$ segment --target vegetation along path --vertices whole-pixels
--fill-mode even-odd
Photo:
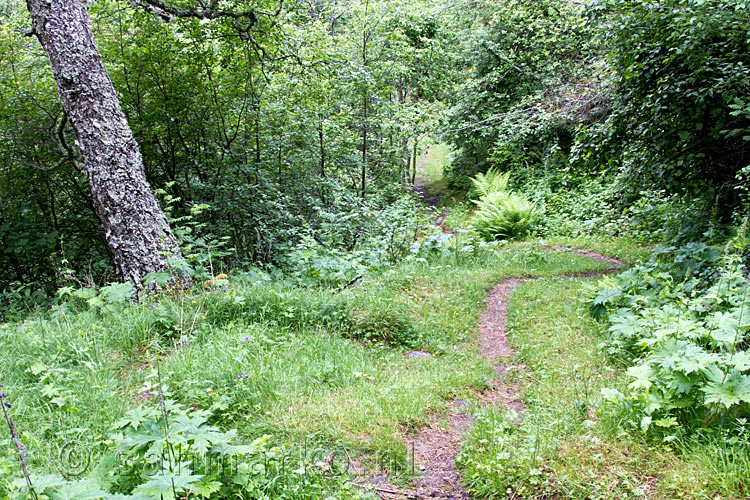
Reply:
[[[467,402],[457,399],[451,402],[451,411],[445,422],[436,419],[409,438],[413,443],[414,459],[422,475],[415,481],[414,490],[409,492],[400,492],[391,488],[378,488],[382,498],[402,496],[413,498],[428,498],[454,500],[471,498],[464,489],[456,465],[456,459],[460,451],[462,434],[469,430],[475,421],[474,415],[467,410]],[[508,341],[508,303],[515,289],[523,283],[537,278],[508,278],[495,285],[486,297],[486,306],[480,317],[478,342],[480,355],[492,365],[498,377],[490,381],[490,388],[482,393],[480,398],[482,407],[501,405],[519,420],[523,414],[525,407],[517,384],[509,380],[511,372],[524,372],[525,365],[513,361],[516,353]],[[595,277],[614,272],[625,266],[621,261],[591,251],[555,246],[552,251],[568,251],[611,266],[603,271],[589,271],[557,276],[563,279],[583,277]]]

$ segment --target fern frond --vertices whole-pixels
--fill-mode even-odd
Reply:
[[[486,172],[486,174],[480,173],[471,179],[474,187],[474,190],[480,199],[492,193],[503,192],[507,190],[510,174],[510,172],[502,173],[493,168]]]

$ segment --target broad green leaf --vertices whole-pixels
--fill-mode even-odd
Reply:
[[[628,385],[630,388],[636,390],[641,389],[648,390],[653,385],[651,379],[654,373],[653,368],[647,364],[642,364],[637,366],[631,367],[626,371],[627,375],[636,379]]]

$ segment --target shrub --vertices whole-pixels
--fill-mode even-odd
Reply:
[[[680,427],[685,433],[716,424],[729,425],[737,418],[750,416],[750,352],[749,347],[750,315],[746,302],[749,286],[736,259],[732,257],[720,273],[716,268],[717,251],[705,245],[696,243],[679,249],[659,249],[649,263],[621,274],[614,285],[600,291],[593,303],[596,313],[610,312],[608,334],[603,345],[608,353],[624,361],[628,385],[622,392],[614,388],[604,389],[602,393],[607,404],[621,409],[629,414],[631,423],[645,432],[655,429],[674,435]]]

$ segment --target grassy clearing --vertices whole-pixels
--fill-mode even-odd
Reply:
[[[476,321],[487,290],[501,279],[512,276],[539,276],[601,269],[603,265],[570,253],[545,251],[528,245],[513,245],[494,252],[462,253],[409,262],[369,277],[362,285],[339,293],[325,289],[300,288],[285,283],[230,277],[228,287],[179,298],[160,297],[142,304],[78,310],[70,304],[20,322],[1,325],[0,379],[12,405],[12,413],[25,445],[31,450],[30,468],[36,473],[55,472],[59,451],[70,441],[94,451],[93,460],[108,446],[111,427],[130,407],[157,405],[157,361],[162,384],[175,400],[189,407],[212,410],[212,422],[224,429],[236,428],[243,443],[268,434],[275,444],[347,445],[353,455],[394,454],[404,459],[406,451],[401,435],[402,428],[422,425],[427,411],[441,411],[450,398],[469,395],[486,384],[493,371],[477,355],[474,343]],[[434,354],[428,359],[410,359],[404,355],[414,348]],[[8,445],[4,468],[14,473]]]
[[[600,389],[613,383],[621,374],[617,367],[611,365],[597,347],[601,340],[601,326],[589,315],[586,289],[591,285],[591,280],[544,279],[522,285],[513,295],[509,309],[510,340],[527,369],[516,376],[515,380],[522,388],[527,409],[520,428],[499,408],[488,409],[480,414],[477,426],[471,431],[463,448],[461,461],[466,482],[479,498],[506,498],[507,494],[519,498],[617,499],[626,498],[675,499],[742,498],[738,485],[748,470],[710,458],[711,450],[656,444],[619,430],[616,416],[600,411]]]
[[[429,153],[423,165],[424,169],[424,179],[427,184],[439,181],[443,178],[444,168],[448,166],[452,160],[453,153],[447,145],[442,143],[433,143],[428,146]]]

